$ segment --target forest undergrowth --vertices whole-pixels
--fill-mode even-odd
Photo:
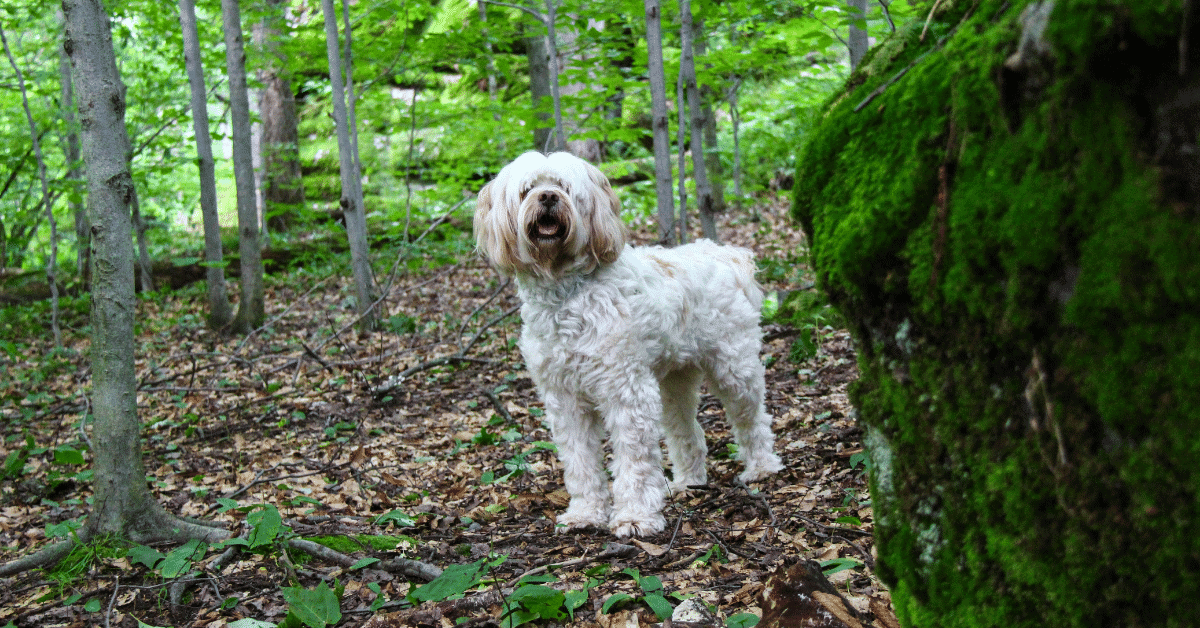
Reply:
[[[865,625],[894,626],[888,593],[875,577],[871,510],[860,431],[845,391],[858,374],[849,334],[817,322],[810,326],[765,323],[768,399],[785,471],[759,484],[741,486],[723,411],[711,396],[703,396],[700,417],[708,435],[710,485],[673,498],[666,507],[667,529],[654,537],[618,542],[606,531],[554,534],[554,517],[568,501],[539,401],[514,345],[519,332],[516,291],[475,257],[399,276],[380,305],[385,330],[362,336],[353,329],[350,277],[315,279],[299,271],[268,278],[268,324],[249,338],[222,338],[204,328],[202,290],[160,293],[139,299],[138,407],[142,417],[146,463],[154,493],[174,514],[223,520],[233,532],[254,531],[234,559],[215,568],[221,549],[199,545],[151,548],[96,544],[81,549],[53,571],[36,571],[0,580],[0,624],[12,626],[274,626],[291,612],[299,625],[386,626],[519,625],[654,625],[685,598],[697,597],[715,609],[726,626],[746,626],[762,615],[767,577],[805,559],[816,560]],[[54,354],[49,338],[23,338],[23,355],[0,359],[7,374],[1,381],[0,561],[7,562],[67,534],[89,509],[87,334],[67,333],[68,351]],[[767,290],[812,290],[800,231],[787,218],[787,202],[781,198],[762,205],[762,222],[722,222],[726,242],[755,249]],[[465,576],[463,596],[437,596],[376,563],[401,555]],[[280,545],[279,540],[299,536],[354,556],[355,565],[336,565]],[[635,239],[648,243],[653,228],[635,225]],[[336,614],[320,605],[334,595]]]

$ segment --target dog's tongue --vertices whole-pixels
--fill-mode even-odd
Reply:
[[[547,237],[552,237],[558,234],[559,228],[559,224],[552,222],[539,222],[537,225],[537,230],[540,235]]]

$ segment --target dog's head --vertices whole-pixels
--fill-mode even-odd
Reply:
[[[626,244],[626,228],[620,218],[620,205],[607,179],[598,169],[569,153],[561,152],[546,155],[529,151],[504,167],[493,181],[479,191],[474,227],[478,248],[502,273],[531,275],[554,279],[573,273],[588,272],[600,265],[615,261]]]

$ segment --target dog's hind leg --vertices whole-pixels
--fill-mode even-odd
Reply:
[[[603,424],[598,413],[593,409],[583,406],[578,398],[568,393],[546,393],[543,398],[553,437],[564,471],[564,485],[571,498],[567,510],[558,516],[556,521],[558,533],[591,526],[603,528],[608,526],[610,515],[610,494],[607,475],[603,463]]]
[[[697,412],[700,395],[698,390],[703,376],[698,369],[688,368],[669,373],[660,383],[663,411],[663,425],[669,456],[671,461],[673,477],[670,487],[673,492],[683,492],[688,486],[701,485],[707,483],[705,466],[707,449],[704,432],[697,419]]]
[[[772,419],[765,409],[765,369],[759,360],[757,350],[751,351],[747,350],[724,361],[719,361],[709,369],[708,376],[710,386],[715,395],[721,400],[738,449],[738,458],[744,462],[745,469],[739,478],[746,482],[761,480],[783,469],[782,460],[773,452],[774,436],[771,429]]]

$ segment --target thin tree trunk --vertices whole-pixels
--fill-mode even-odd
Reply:
[[[740,146],[740,114],[738,106],[738,93],[742,79],[736,78],[729,90],[728,95],[733,141],[733,175],[735,211],[740,213],[743,208],[742,178]],[[755,209],[754,216],[756,220],[759,218],[757,210]]]
[[[71,76],[71,60],[60,45],[59,50],[60,82],[60,112],[64,122],[65,131],[63,141],[64,160],[67,166],[65,177],[69,184],[74,185],[79,180],[81,175],[78,164],[80,160],[79,129],[75,114],[76,108]],[[68,207],[73,217],[76,239],[76,255],[77,271],[86,286],[90,280],[89,266],[90,258],[89,228],[86,206],[77,199],[83,196],[68,192],[67,199]]]
[[[209,308],[208,325],[211,329],[222,329],[232,321],[233,313],[227,294],[219,220],[215,175],[215,166],[212,150],[207,108],[207,94],[203,72],[195,13],[195,0],[180,0],[179,7],[186,68],[191,92],[191,105],[196,143],[200,188],[200,203],[204,229],[207,290]]]
[[[583,68],[587,75],[581,80],[561,86],[561,93],[566,99],[568,104],[564,105],[564,129],[566,149],[577,157],[592,162],[602,161],[601,143],[597,138],[581,138],[577,137],[583,129],[584,121],[592,114],[588,110],[580,109],[577,104],[579,100],[571,98],[581,93],[595,89],[594,77],[590,71],[587,52],[580,44],[578,20],[575,15],[568,14],[566,22],[570,25],[558,35],[559,45],[559,67],[565,69],[573,67]],[[586,20],[588,28],[603,29],[605,24],[590,18]]]
[[[341,4],[345,36],[344,55],[344,74],[347,108],[347,127],[349,132],[351,145],[351,154],[354,164],[354,171],[357,175],[357,197],[365,217],[364,194],[362,188],[362,175],[363,169],[359,147],[356,108],[357,98],[354,87],[353,76],[352,31],[349,13],[348,0],[342,0]]]
[[[700,103],[700,96],[696,81],[692,41],[693,24],[689,0],[680,0],[682,26],[681,31],[682,48],[681,61],[681,73],[685,80],[685,88],[691,116],[691,144],[693,171],[700,221],[705,237],[715,242],[719,240],[715,225],[713,193],[707,175],[703,138],[704,117]]]
[[[867,51],[869,42],[865,19],[868,0],[846,0],[849,6],[852,21],[849,28],[848,46],[852,71],[856,69]],[[862,23],[862,27],[857,26],[858,21]]]
[[[553,105],[553,110],[555,125],[555,138],[551,144],[556,152],[566,150],[567,139],[564,128],[559,80],[559,67],[556,29],[557,9],[557,0],[545,0],[547,12],[544,17],[544,24],[547,30],[546,39],[547,50],[550,58],[549,69],[549,82]]]
[[[551,99],[550,78],[550,58],[545,35],[538,35],[526,37],[526,48],[529,67],[530,92],[533,106],[535,110],[543,106],[546,99]],[[550,148],[550,141],[553,131],[553,126],[545,123],[551,118],[550,114],[538,112],[535,117],[538,121],[533,130],[533,138],[534,148],[540,151],[548,152]]]
[[[64,0],[63,5],[66,24],[64,47],[72,62],[72,73],[80,105],[82,152],[86,172],[93,261],[91,317],[92,325],[91,356],[94,464],[93,505],[82,537],[112,532],[138,542],[192,536],[214,540],[227,536],[227,532],[186,523],[168,516],[149,492],[141,452],[136,396],[134,315],[136,310],[130,212],[134,185],[127,156],[129,141],[124,122],[125,89],[117,70],[108,17],[96,0]]]
[[[681,72],[677,77],[677,113],[678,117],[677,130],[677,140],[679,177],[678,190],[679,200],[678,241],[681,245],[689,241],[688,233],[686,173],[686,134],[687,126],[685,118],[686,112],[684,89],[684,81]]]
[[[266,66],[257,73],[262,86],[259,97],[259,111],[262,122],[260,149],[262,156],[265,221],[273,231],[286,231],[294,222],[295,212],[306,202],[299,156],[298,118],[295,105],[295,97],[285,70],[285,60],[279,46],[280,31],[277,25],[282,11],[287,6],[287,0],[267,0],[267,16],[255,26],[254,33],[256,44],[263,50]]]
[[[487,2],[477,2],[477,10],[480,22],[485,51],[485,68],[489,101],[494,106],[497,99],[497,71],[495,62],[494,47],[491,41],[488,26]],[[493,111],[493,119],[498,122],[502,119],[499,111]],[[503,144],[500,149],[503,150]]]
[[[251,142],[251,128],[245,66],[245,56],[238,0],[222,0],[223,27],[226,46],[226,61],[230,92],[230,108],[233,143],[234,176],[237,193],[241,296],[232,328],[233,333],[246,334],[261,326],[265,318],[264,274],[261,253],[261,229],[258,216]]]
[[[47,217],[51,232],[50,244],[51,252],[46,268],[46,275],[51,294],[52,312],[52,330],[56,348],[62,349],[62,338],[59,322],[59,307],[56,275],[57,271],[58,243],[57,225],[54,216],[44,157],[41,150],[39,135],[29,104],[24,76],[11,52],[4,30],[0,26],[0,38],[6,55],[15,72],[25,114],[30,131],[32,145],[38,166],[38,172],[42,189],[42,204]]]
[[[337,16],[332,0],[322,0],[321,6],[324,17],[327,53],[333,97],[333,113],[337,129],[342,190],[340,202],[344,213],[351,256],[351,265],[356,288],[357,308],[360,330],[367,331],[375,328],[375,318],[373,311],[373,285],[366,234],[361,180],[351,138],[338,42]]]
[[[151,263],[148,251],[148,245],[146,235],[148,228],[141,215],[139,197],[135,188],[132,197],[132,226],[134,230],[138,247],[138,271],[137,275],[141,292],[151,292],[155,290]],[[129,157],[132,158],[132,152]]]
[[[700,84],[700,90],[703,118],[703,139],[706,150],[704,156],[708,177],[711,184],[713,199],[713,211],[717,213],[725,212],[727,206],[724,190],[725,185],[723,168],[718,147],[717,126],[713,108],[713,91],[708,84]],[[696,18],[692,30],[695,56],[703,59],[707,52],[703,18]],[[706,63],[704,67],[709,68],[711,64]]]
[[[652,110],[652,124],[659,240],[669,246],[676,242],[676,226],[670,157],[669,125],[662,49],[661,8],[659,0],[644,0],[648,57],[647,68],[651,94]]]

